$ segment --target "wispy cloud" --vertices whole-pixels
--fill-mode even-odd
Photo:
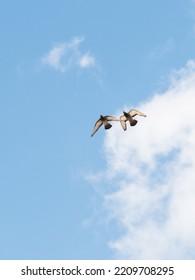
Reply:
[[[84,39],[83,37],[74,37],[69,41],[61,43],[55,44],[53,48],[46,54],[41,57],[41,61],[43,65],[47,65],[63,73],[65,72],[72,67],[88,68],[89,67],[95,66],[95,58],[91,55],[87,53],[83,53],[80,49],[80,46]]]
[[[153,60],[160,59],[166,54],[172,51],[174,47],[174,44],[172,39],[167,40],[164,44],[164,45],[157,47],[150,53],[149,58]]]
[[[118,239],[114,236],[109,244],[117,254],[117,258],[136,259],[182,259],[195,258],[195,205],[194,201],[195,195],[195,112],[194,108],[195,100],[195,61],[190,61],[186,67],[177,72],[168,90],[161,94],[157,94],[150,100],[138,106],[140,110],[147,114],[147,118],[140,118],[137,127],[128,127],[128,131],[124,132],[119,125],[110,130],[105,139],[104,148],[107,164],[107,169],[104,173],[103,181],[107,180],[108,185],[114,183],[117,188],[108,194],[103,195],[108,214],[124,231]]]
[[[48,54],[42,57],[42,63],[46,65],[49,65],[62,72],[65,70],[65,66],[63,64],[62,66],[61,60],[63,56],[65,53],[66,47],[63,45],[58,45],[60,46],[55,46]]]

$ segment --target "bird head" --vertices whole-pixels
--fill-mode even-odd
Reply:
[[[123,111],[124,116],[127,117],[129,114],[127,112]]]

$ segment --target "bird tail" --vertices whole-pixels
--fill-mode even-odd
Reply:
[[[135,126],[136,125],[138,121],[134,119],[130,119],[132,120],[129,120],[131,126]]]
[[[112,125],[108,123],[105,125],[105,129],[109,129],[113,126]]]

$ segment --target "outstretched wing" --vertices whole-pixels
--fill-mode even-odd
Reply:
[[[109,121],[120,121],[116,118],[108,115],[106,116],[104,117]]]
[[[100,119],[95,123],[95,125],[93,131],[91,135],[91,137],[94,135],[103,123]]]
[[[146,117],[146,115],[139,111],[135,109],[133,109],[129,111],[130,116],[133,117],[137,115],[141,116]]]
[[[120,117],[120,122],[122,127],[124,131],[127,129],[126,120],[127,120],[125,116],[124,115]]]

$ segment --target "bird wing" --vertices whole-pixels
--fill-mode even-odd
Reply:
[[[128,119],[123,115],[121,116],[120,117],[120,121],[126,121]]]
[[[133,109],[129,111],[130,116],[133,117],[137,115],[141,116],[146,117],[146,115],[139,111],[135,109]]]
[[[120,117],[120,122],[122,127],[124,131],[127,129],[126,120],[127,120],[125,116],[124,115]]]
[[[94,135],[103,123],[100,119],[95,123],[95,125],[93,131],[91,135],[91,137]]]
[[[108,115],[106,116],[104,117],[109,121],[120,121],[116,118]]]

